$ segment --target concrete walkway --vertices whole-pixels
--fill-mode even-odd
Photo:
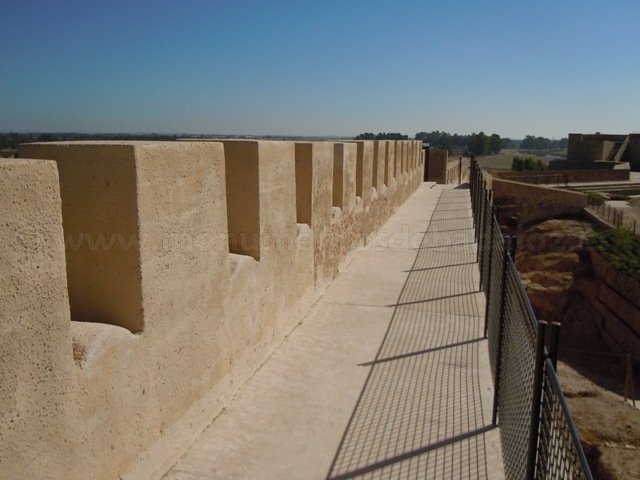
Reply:
[[[168,480],[236,479],[314,479],[383,478],[504,479],[498,430],[491,427],[492,387],[486,342],[483,338],[484,294],[478,291],[479,280],[468,190],[424,184],[381,229],[369,246],[362,249],[270,359],[243,387],[234,400],[163,479]]]

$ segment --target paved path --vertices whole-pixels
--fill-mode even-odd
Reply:
[[[487,342],[483,338],[484,294],[478,291],[479,280],[468,190],[424,184],[382,228],[368,247],[359,252],[268,362],[249,380],[229,406],[200,437],[164,479],[169,480],[234,479],[382,479],[387,478],[504,479],[498,431],[491,427],[492,384],[488,361]]]

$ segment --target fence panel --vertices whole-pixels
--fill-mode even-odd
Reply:
[[[535,333],[529,311],[528,300],[523,298],[520,286],[520,279],[513,262],[509,259],[506,275],[505,292],[504,328],[501,340],[502,348],[499,374],[498,409],[500,433],[507,478],[520,479],[525,478],[527,466],[527,451],[531,429],[530,418],[534,386],[535,346]]]
[[[536,353],[536,343],[538,323],[514,262],[508,253],[508,242],[502,234],[493,211],[493,206],[477,162],[472,161],[470,181],[473,211],[478,243],[478,259],[480,270],[480,285],[487,295],[485,333],[488,338],[490,362],[495,384],[494,421],[499,425],[506,479],[523,479],[534,470],[536,479],[570,478],[591,480],[592,477],[555,372],[547,351],[542,357],[545,364],[540,384],[535,381]],[[529,464],[529,451],[535,454]],[[538,418],[530,418],[537,415],[538,407],[540,411]]]
[[[494,236],[491,240],[491,261],[487,269],[488,270],[489,284],[486,290],[487,294],[486,302],[487,302],[486,318],[487,328],[486,334],[489,341],[489,354],[494,383],[496,381],[498,358],[498,347],[500,322],[502,315],[504,296],[504,269],[505,251],[506,247],[504,238],[500,231],[495,218],[492,218]]]
[[[489,285],[489,269],[491,260],[492,248],[492,238],[493,218],[494,218],[492,206],[486,195],[483,199],[484,206],[483,209],[483,219],[480,245],[482,246],[480,253],[481,257],[481,283],[483,291],[487,292]],[[497,235],[501,235],[498,231]]]
[[[550,359],[546,359],[544,370],[538,448],[536,467],[536,477],[548,479],[591,479],[590,474],[582,468],[587,462],[582,449],[576,447],[580,443],[554,369]]]

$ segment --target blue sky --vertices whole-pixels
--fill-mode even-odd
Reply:
[[[640,131],[640,3],[636,0],[541,0],[526,2],[516,0],[380,1],[198,1],[98,1],[8,0],[2,7],[1,39],[3,66],[0,76],[0,131],[172,132],[269,135],[353,135],[366,131],[400,132],[413,136],[416,132],[438,130],[464,134],[482,131],[518,139],[530,134],[560,139],[570,132],[630,133]]]

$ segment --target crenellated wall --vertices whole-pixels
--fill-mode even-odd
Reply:
[[[203,429],[215,418],[244,381],[260,366],[332,280],[353,251],[370,237],[422,182],[424,165],[420,141],[290,142],[219,140],[178,142],[81,142],[20,145],[17,159],[0,161],[0,269],[3,281],[0,296],[0,474],[4,478],[91,479],[159,479]]]

